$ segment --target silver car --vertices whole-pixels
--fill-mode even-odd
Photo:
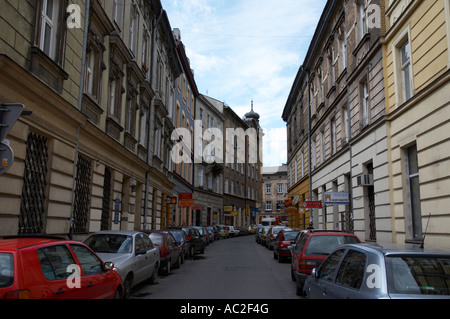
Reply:
[[[129,297],[132,287],[149,278],[152,282],[156,282],[160,263],[160,256],[159,249],[154,245],[146,234],[136,231],[100,231],[92,234],[83,241],[89,247],[96,252],[101,259],[114,262],[115,269],[121,275],[124,288],[124,298]]]
[[[390,245],[381,246],[377,244],[350,244],[340,246],[329,255],[319,267],[313,270],[311,276],[307,278],[303,290],[304,297],[316,299],[377,299],[434,298],[450,298],[450,251],[415,248],[408,248]]]

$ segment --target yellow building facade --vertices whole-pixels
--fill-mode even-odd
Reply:
[[[449,53],[450,41],[450,1],[444,0],[417,1],[413,0],[385,0],[383,20],[384,36],[382,36],[387,124],[391,220],[393,243],[419,243],[426,234],[426,245],[437,245],[443,247],[450,247],[450,210],[450,131],[450,57]]]

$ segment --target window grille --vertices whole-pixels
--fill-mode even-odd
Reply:
[[[47,168],[48,155],[47,138],[31,133],[27,137],[25,164],[19,219],[19,234],[25,234],[42,233],[44,229],[45,217],[45,209],[44,207],[46,198],[47,176],[48,169]]]
[[[73,233],[87,233],[87,226],[89,206],[90,198],[90,191],[92,164],[89,160],[80,155],[78,157],[76,178],[75,195],[73,211]]]

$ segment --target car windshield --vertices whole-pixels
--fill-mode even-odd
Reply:
[[[14,280],[14,272],[13,255],[9,253],[0,253],[0,288],[3,288],[8,287],[12,285]]]
[[[284,240],[286,241],[290,241],[295,239],[298,233],[298,231],[289,231],[284,233]]]
[[[318,236],[311,236],[306,248],[305,253],[307,255],[322,255],[327,256],[339,246],[345,244],[350,244],[359,243],[359,240],[353,236],[320,235]]]
[[[386,259],[389,293],[396,294],[432,295],[450,295],[450,257],[434,256],[425,257],[409,256],[398,256],[394,257],[388,256]]]
[[[96,234],[98,235],[93,235],[87,238],[84,243],[97,253],[132,253],[132,236],[123,235],[117,234]]]
[[[149,236],[154,245],[159,246],[161,246],[163,242],[163,234],[159,233],[151,233]]]

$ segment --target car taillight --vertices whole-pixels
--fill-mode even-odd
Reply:
[[[191,241],[192,239],[189,235],[188,237],[188,241]]]
[[[160,257],[167,257],[169,253],[168,249],[165,247],[160,247]]]
[[[316,267],[316,263],[315,261],[303,260],[299,260],[298,264],[299,268],[299,272],[305,273],[307,274],[311,274],[312,269]]]
[[[29,290],[16,290],[18,291],[14,291],[7,293],[4,297],[4,299],[31,299],[31,294]]]

